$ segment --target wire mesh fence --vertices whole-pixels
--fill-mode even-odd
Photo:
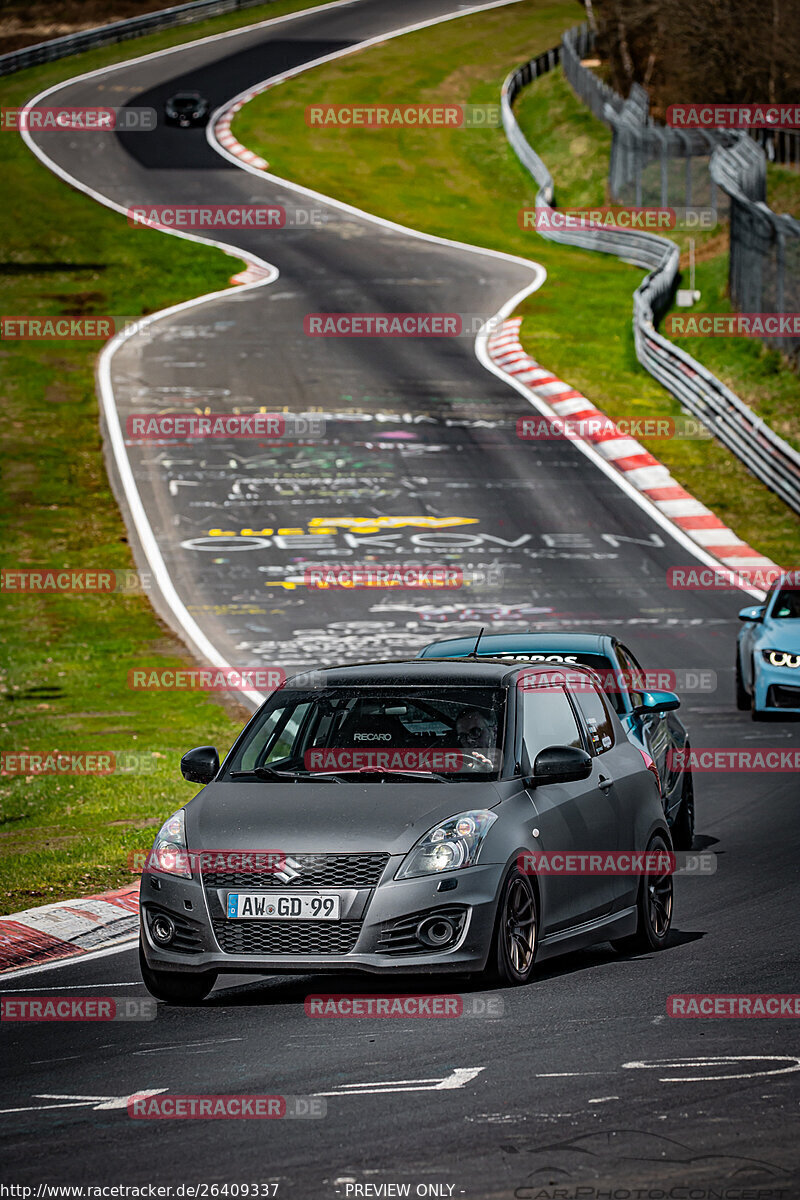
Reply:
[[[560,61],[574,92],[612,129],[612,146],[609,167],[609,194],[615,203],[630,206],[712,210],[716,220],[730,220],[729,294],[732,303],[740,312],[784,314],[800,312],[800,222],[787,215],[774,214],[767,204],[767,156],[790,165],[800,162],[800,131],[750,130],[751,137],[741,131],[716,129],[681,129],[657,125],[649,115],[649,94],[635,82],[626,100],[615,93],[582,62],[594,50],[594,36],[585,24],[569,30],[562,38]],[[782,350],[796,364],[800,365],[800,337],[769,337],[769,344]]]

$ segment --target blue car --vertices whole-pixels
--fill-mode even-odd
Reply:
[[[606,683],[611,682],[605,689],[629,739],[651,763],[658,777],[662,803],[675,849],[690,850],[694,839],[695,808],[692,772],[688,765],[690,745],[687,730],[675,714],[680,698],[672,691],[637,690],[629,685],[646,674],[631,651],[613,636],[575,633],[528,633],[516,635],[488,635],[479,639],[477,657],[542,663],[586,665],[595,669]],[[461,658],[473,655],[477,639],[465,637],[431,642],[420,651],[419,658]]]
[[[737,614],[744,624],[738,634],[736,661],[736,701],[738,710],[750,710],[753,720],[764,720],[775,714],[800,713],[800,586],[795,578],[783,575],[773,585],[764,604],[745,607]]]

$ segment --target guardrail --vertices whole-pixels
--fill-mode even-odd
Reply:
[[[541,235],[552,241],[611,254],[647,268],[649,273],[633,294],[633,330],[638,361],[761,480],[794,510],[800,513],[800,455],[782,439],[737,396],[701,364],[657,332],[655,322],[668,308],[677,282],[680,258],[679,247],[669,239],[644,232],[590,228],[541,231]],[[536,209],[554,209],[555,185],[549,170],[527,141],[514,116],[512,104],[522,88],[558,64],[564,49],[563,45],[538,56],[509,74],[501,89],[501,111],[504,130],[516,154],[537,183]]]
[[[93,48],[118,43],[154,31],[191,23],[210,17],[275,2],[275,0],[193,0],[188,3],[149,13],[35,44],[0,56],[0,76],[8,75],[25,68],[69,56]]]

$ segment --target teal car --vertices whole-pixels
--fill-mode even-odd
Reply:
[[[605,689],[630,741],[651,760],[658,777],[662,803],[675,849],[690,850],[694,839],[695,809],[692,772],[689,765],[689,733],[676,715],[681,699],[673,692],[628,686],[645,680],[645,672],[629,649],[613,636],[577,633],[528,633],[514,635],[498,634],[479,637],[476,657],[522,662],[584,665],[594,668],[609,685]],[[477,642],[473,636],[431,642],[423,648],[417,657],[443,659],[472,657]]]

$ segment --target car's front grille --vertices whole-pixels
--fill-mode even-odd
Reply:
[[[784,685],[771,685],[767,690],[766,707],[771,708],[778,708],[795,709],[800,708],[800,687],[795,687]]]
[[[231,870],[215,871],[204,871],[202,877],[205,888],[226,887],[240,889],[256,888],[317,887],[338,887],[359,888],[375,886],[379,882],[390,856],[384,853],[364,853],[360,854],[287,854],[281,873],[252,872]],[[281,874],[288,875],[288,878],[281,878]]]
[[[353,950],[362,926],[362,922],[276,921],[215,920],[213,924],[214,932],[221,949],[226,953],[236,955],[343,955]]]

